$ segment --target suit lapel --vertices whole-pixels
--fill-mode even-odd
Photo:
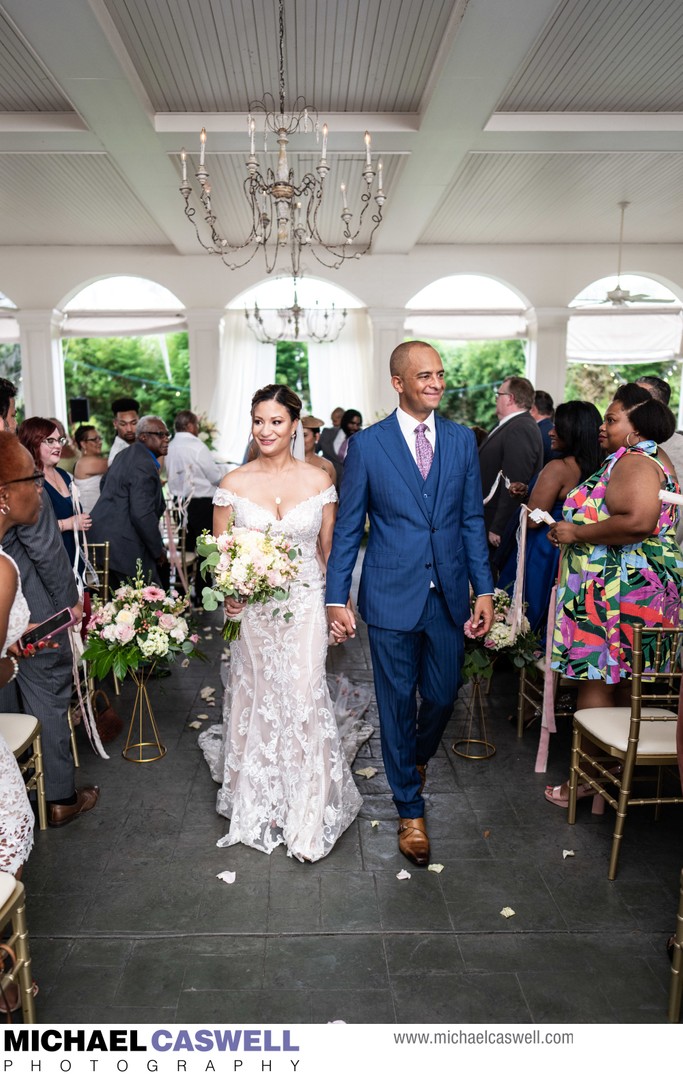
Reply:
[[[379,441],[381,446],[400,478],[407,486],[425,518],[429,521],[429,515],[425,506],[423,492],[423,484],[421,476],[401,431],[395,413],[380,423],[381,435]]]
[[[444,475],[451,472],[455,441],[453,436],[454,430],[449,422],[435,415],[436,437],[436,446],[439,459],[439,468],[438,481],[435,493],[433,519],[437,518],[445,482]]]

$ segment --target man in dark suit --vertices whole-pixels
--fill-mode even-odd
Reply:
[[[167,454],[170,435],[162,418],[149,414],[139,419],[136,430],[136,442],[117,456],[103,478],[100,496],[92,512],[91,542],[110,542],[110,583],[114,589],[128,578],[135,576],[137,559],[142,562],[143,575],[159,583],[167,558],[158,523],[165,508],[160,478],[160,459]]]
[[[427,343],[415,341],[399,345],[391,355],[391,383],[399,395],[399,408],[388,417],[350,438],[327,577],[328,616],[334,636],[341,642],[355,634],[355,618],[347,606],[353,570],[368,514],[371,528],[360,582],[359,609],[368,626],[385,768],[399,816],[399,850],[416,865],[429,863],[429,844],[424,817],[425,806],[422,794],[427,764],[437,749],[458,692],[464,646],[463,625],[470,615],[469,580],[477,596],[473,618],[477,636],[487,633],[493,618],[492,581],[488,564],[476,443],[472,431],[435,414],[445,388],[441,356]],[[418,712],[416,690],[421,700]]]
[[[75,768],[70,746],[70,733],[67,713],[71,698],[72,682],[72,655],[68,635],[61,633],[54,637],[53,646],[40,651],[29,661],[20,661],[16,679],[0,690],[0,712],[30,714],[40,719],[46,801],[48,805],[48,823],[52,826],[62,826],[95,806],[99,795],[98,786],[75,787]],[[49,499],[44,493],[37,524],[12,527],[3,539],[3,549],[17,564],[32,623],[40,623],[68,606],[79,622],[83,611],[70,562]],[[16,433],[16,421],[13,407],[5,406],[5,398],[0,398],[1,425],[8,432]],[[14,392],[10,382],[2,382],[8,402],[13,403]]]
[[[510,495],[504,479],[528,485],[543,466],[543,441],[536,422],[529,412],[534,400],[534,388],[526,378],[513,376],[505,379],[496,394],[496,412],[499,422],[479,447],[479,459],[483,496],[488,497],[501,471],[502,475],[495,492],[484,506],[484,513],[491,563],[495,567],[497,563],[497,553],[508,523],[520,506],[519,498]]]

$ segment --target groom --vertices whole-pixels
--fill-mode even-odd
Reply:
[[[469,616],[469,579],[477,595],[473,619],[478,637],[489,631],[493,617],[493,584],[489,568],[476,442],[472,431],[434,414],[444,393],[444,372],[439,354],[427,343],[415,341],[401,344],[392,353],[390,364],[391,383],[399,396],[399,407],[387,418],[352,437],[347,455],[331,554],[328,562],[326,599],[331,630],[339,642],[355,635],[355,620],[347,605],[354,565],[369,513],[370,531],[360,584],[359,609],[368,626],[385,769],[399,816],[399,850],[421,867],[429,863],[429,843],[424,818],[423,790],[427,763],[437,750],[459,688],[464,645],[463,625]]]

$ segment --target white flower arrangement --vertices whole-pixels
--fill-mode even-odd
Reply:
[[[286,537],[273,535],[268,527],[265,532],[234,526],[216,537],[205,530],[196,542],[197,551],[204,559],[199,567],[204,577],[213,576],[213,584],[203,588],[202,598],[204,609],[214,610],[227,596],[248,604],[272,600],[283,601],[288,597],[290,583],[297,577],[299,552]],[[222,636],[229,641],[240,637],[240,621],[236,618],[226,620]],[[283,617],[288,620],[292,613],[284,612]]]

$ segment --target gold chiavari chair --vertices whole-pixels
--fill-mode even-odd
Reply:
[[[651,805],[655,807],[656,819],[663,804],[683,804],[683,795],[662,796],[663,769],[677,766],[676,739],[677,713],[682,676],[679,660],[683,629],[650,628],[634,625],[632,655],[631,703],[629,707],[601,707],[577,710],[574,716],[568,810],[568,823],[575,824],[578,783],[589,786],[617,812],[608,873],[609,880],[614,880],[629,807]],[[656,787],[653,795],[634,795],[633,783],[635,769],[656,770]],[[648,675],[643,679],[643,653],[644,639],[648,649]],[[612,759],[623,764],[613,773],[606,766]]]
[[[680,894],[675,932],[669,997],[668,1020],[673,1023],[679,1023],[683,996],[683,869],[680,880]]]
[[[101,543],[88,543],[88,558],[98,577],[98,585],[96,591],[99,598],[105,603],[109,597],[110,548],[110,543],[106,541]],[[95,590],[94,586],[91,589]]]
[[[0,937],[4,934],[5,927],[10,924],[10,936],[2,941],[15,953],[16,961],[1,977],[2,988],[5,992],[11,984],[18,986],[24,1023],[36,1023],[36,1018],[28,930],[26,921],[24,885],[11,875],[0,871]]]

